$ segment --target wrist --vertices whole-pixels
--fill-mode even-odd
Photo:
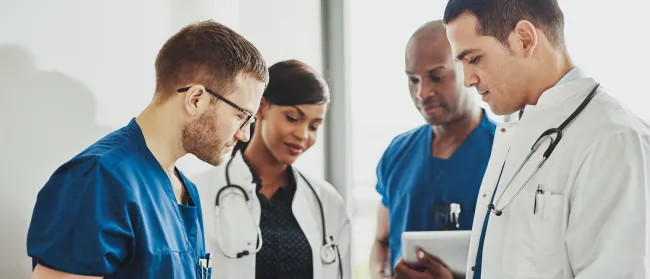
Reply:
[[[466,277],[467,276],[463,273],[453,272],[452,270],[452,275],[453,279],[465,279]]]

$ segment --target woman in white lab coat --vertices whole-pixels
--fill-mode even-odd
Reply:
[[[229,161],[195,181],[199,188],[202,201],[206,240],[206,250],[212,253],[212,278],[261,279],[269,278],[324,279],[351,278],[350,240],[351,232],[349,219],[341,196],[331,184],[301,172],[292,165],[301,154],[314,145],[328,108],[329,92],[326,82],[313,69],[301,62],[291,60],[277,63],[269,68],[270,80],[263,97],[256,121],[252,127],[250,143],[237,143]]]

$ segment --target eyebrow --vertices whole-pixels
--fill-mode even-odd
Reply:
[[[438,66],[432,69],[427,70],[428,74],[429,73],[439,70],[443,69],[446,67],[443,65],[439,65],[441,66]],[[414,74],[408,71],[405,71],[407,75],[411,75]]]
[[[305,117],[306,115],[303,111],[296,106],[291,106],[294,108],[299,112],[299,115],[300,113],[302,117]],[[313,120],[321,121],[324,119],[322,118],[317,118]]]
[[[463,50],[456,58],[457,61],[461,61],[465,59],[466,56],[475,52],[477,52],[480,50],[478,49],[465,49],[467,50]]]
[[[296,106],[291,106],[294,108],[302,115],[300,116],[303,116],[304,118],[305,114],[305,113]]]
[[[247,113],[249,113],[253,115],[257,114],[252,111],[252,110],[245,108],[242,107],[242,111],[243,110]]]

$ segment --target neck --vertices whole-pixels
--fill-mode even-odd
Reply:
[[[140,127],[144,136],[146,144],[148,148],[159,163],[169,174],[173,174],[176,163],[178,159],[186,154],[182,144],[182,134],[181,129],[174,129],[181,125],[176,125],[178,118],[175,118],[173,113],[165,112],[164,104],[155,105],[151,103],[140,115],[136,117],[136,121]]]
[[[472,108],[456,120],[451,123],[443,125],[434,125],[432,127],[436,136],[436,140],[447,142],[463,142],[469,134],[482,122],[483,114],[481,108],[476,105],[472,105]]]
[[[539,62],[535,66],[534,74],[530,76],[531,80],[528,83],[532,89],[526,104],[535,105],[543,93],[557,84],[568,72],[572,70],[575,66],[564,45],[561,49],[553,48],[547,48],[549,51],[540,51]]]
[[[245,151],[244,154],[253,171],[259,176],[262,181],[262,188],[266,188],[271,187],[276,189],[285,184],[286,182],[286,178],[285,173],[288,166],[278,162],[267,147],[261,142],[262,138],[258,138],[259,133],[254,133],[253,137]]]

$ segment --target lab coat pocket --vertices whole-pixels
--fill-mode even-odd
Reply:
[[[504,242],[504,259],[502,267],[504,273],[519,278],[553,278],[560,273],[563,264],[561,253],[563,248],[562,231],[564,200],[564,195],[549,192],[529,191],[523,190],[516,206],[511,211],[508,222],[508,237]]]

